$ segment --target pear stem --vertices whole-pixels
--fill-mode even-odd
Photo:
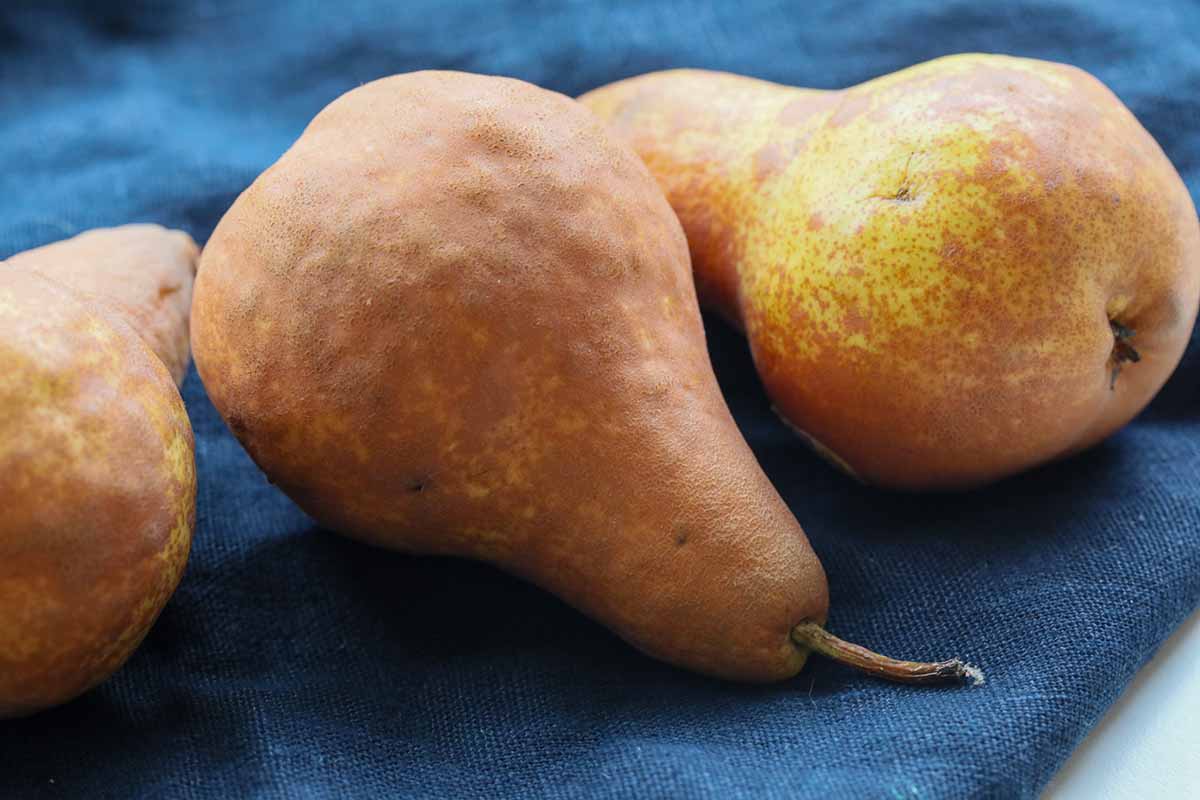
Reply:
[[[1112,367],[1110,382],[1110,390],[1115,390],[1115,383],[1125,362],[1137,363],[1141,360],[1140,353],[1130,344],[1136,333],[1135,331],[1111,319],[1110,324],[1114,338],[1114,343],[1111,356]]]
[[[797,644],[839,662],[880,678],[902,683],[923,684],[954,682],[970,682],[976,686],[985,681],[981,670],[958,659],[939,662],[919,662],[896,660],[871,651],[858,645],[847,642],[831,634],[818,624],[809,622],[798,625],[791,631],[791,638]]]

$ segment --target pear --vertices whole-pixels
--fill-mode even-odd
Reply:
[[[345,94],[319,113],[296,143],[239,197],[217,226],[201,257],[193,308],[193,345],[199,373],[216,408],[266,475],[321,524],[365,543],[410,552],[481,559],[545,588],[601,622],[648,655],[706,674],[744,681],[773,681],[796,674],[813,648],[834,652],[848,647],[823,632],[828,603],[826,578],[800,527],[759,467],[731,418],[710,367],[683,231],[653,179],[633,152],[605,135],[601,122],[575,101],[516,80],[448,72],[420,72],[377,80]],[[965,675],[960,663],[907,665],[867,655],[867,666],[899,679],[945,679]]]
[[[1107,88],[1079,68],[1033,60],[969,54],[942,58],[838,92],[794,88],[730,74],[685,70],[648,74],[597,89],[580,98],[639,152],[667,194],[688,236],[701,301],[719,310],[745,331],[761,378],[776,408],[820,453],[866,482],[907,489],[957,489],[983,484],[1093,446],[1129,421],[1158,392],[1181,358],[1195,320],[1200,289],[1200,229],[1189,192],[1155,141]]]
[[[194,523],[195,476],[192,431],[174,378],[181,380],[188,360],[187,315],[198,250],[187,235],[149,225],[90,232],[0,261],[0,535],[0,718],[26,715],[68,701],[104,680],[121,666],[140,644],[178,583],[187,560]]]

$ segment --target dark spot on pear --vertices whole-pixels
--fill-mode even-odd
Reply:
[[[231,432],[240,439],[245,434],[247,429],[245,421],[238,415],[234,414],[230,414],[227,419],[227,424]]]

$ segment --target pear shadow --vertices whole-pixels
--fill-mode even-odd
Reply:
[[[1194,338],[1191,345],[1173,374],[1167,381],[1157,395],[1135,419],[1154,424],[1166,422],[1195,422],[1200,412],[1200,341]]]
[[[344,613],[358,621],[354,634],[367,642],[387,642],[387,661],[419,660],[432,666],[453,664],[494,674],[494,661],[518,662],[552,684],[562,681],[564,692],[574,692],[582,686],[610,691],[604,702],[650,719],[681,698],[712,697],[719,704],[730,697],[772,699],[802,695],[817,697],[835,694],[864,678],[850,669],[816,656],[793,678],[770,684],[744,684],[700,675],[646,656],[602,625],[541,588],[490,565],[465,559],[406,554],[370,547],[314,526],[302,535],[261,550],[254,558],[275,562],[275,548],[299,549],[299,558],[322,573],[304,577],[320,581],[325,591],[347,605]],[[923,687],[897,687],[902,690],[929,691]],[[652,703],[656,693],[662,693],[662,703]]]
[[[1010,543],[1026,537],[1041,537],[1097,505],[1097,497],[1120,496],[1124,480],[1133,466],[1124,441],[1119,436],[1066,459],[1042,465],[994,483],[962,491],[905,492],[864,485],[830,468],[826,473],[831,493],[837,480],[842,482],[835,496],[837,508],[866,523],[858,533],[865,541],[902,538],[913,543],[950,534],[959,539],[976,535],[1001,535]]]
[[[521,687],[537,687],[538,704],[574,731],[674,718],[681,723],[691,714],[729,714],[739,703],[771,704],[800,694],[816,697],[837,692],[849,677],[836,668],[806,669],[796,678],[773,685],[744,685],[702,676],[648,657],[550,593],[479,561],[394,553],[351,541],[316,527],[256,548],[238,570],[257,578],[257,592],[267,597],[290,592],[297,583],[320,588],[296,600],[300,605],[291,621],[276,620],[272,636],[291,641],[264,661],[248,653],[252,670],[267,670],[280,659],[301,659],[295,662],[298,673],[320,676],[318,685],[305,687],[303,694],[328,698],[319,713],[335,717],[356,705],[355,694],[362,691],[354,676],[371,674],[390,687],[393,700],[384,702],[384,714],[353,722],[376,726],[377,734],[396,735],[386,702],[396,702],[406,715],[417,713],[410,706],[428,704],[428,713],[437,715],[435,705],[444,694],[479,692],[484,684],[490,693],[520,692]],[[338,658],[342,666],[333,674],[320,669],[320,654],[331,640],[341,640]],[[404,734],[411,742],[424,738],[432,748],[448,735],[444,728],[440,732],[406,728]],[[468,714],[443,723],[459,725],[464,737],[480,725],[480,718]],[[270,653],[277,649],[270,641],[258,641],[257,649]]]
[[[156,786],[155,777],[170,772],[165,762],[186,758],[198,740],[203,742],[207,755],[225,766],[263,761],[268,757],[253,718],[245,713],[246,703],[212,703],[206,694],[191,690],[198,686],[194,675],[154,656],[155,641],[164,637],[157,627],[124,667],[102,684],[68,703],[20,719],[0,720],[0,797],[110,797],[114,763],[126,774],[142,776],[141,789],[151,794],[169,793],[170,786]],[[159,623],[171,615],[165,611]]]
[[[462,663],[491,654],[522,653],[533,660],[543,658],[572,670],[576,664],[587,663],[597,671],[615,674],[652,666],[651,671],[658,671],[658,663],[644,656],[599,624],[542,589],[486,563],[460,558],[406,554],[355,542],[314,525],[300,534],[267,542],[250,553],[241,569],[259,578],[257,590],[269,595],[286,593],[298,580],[321,589],[307,600],[335,599],[337,607],[312,604],[303,613],[329,617],[327,623],[361,641],[380,642],[397,659],[426,660],[432,663]]]
[[[773,416],[770,402],[765,393],[755,367],[748,343],[744,336],[722,317],[706,310],[702,315],[710,360],[720,388],[731,411],[741,427],[756,422],[758,417]]]

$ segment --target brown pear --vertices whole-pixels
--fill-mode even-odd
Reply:
[[[566,97],[512,79],[427,71],[388,78],[354,89],[320,112],[289,151],[237,199],[205,247],[196,285],[193,340],[198,368],[214,405],[270,479],[324,526],[383,548],[483,559],[552,591],[652,656],[710,675],[749,681],[774,681],[797,673],[811,647],[833,649],[818,633],[827,613],[826,578],[801,529],[756,463],[726,408],[709,364],[683,230],[637,155],[605,135],[600,120]],[[915,665],[910,672],[944,676],[958,667]]]
[[[197,250],[187,235],[150,225],[91,232],[0,261],[0,528],[0,718],[26,715],[74,698],[115,672],[139,645],[177,585],[188,557],[194,521],[195,475],[191,427],[172,374],[181,381],[188,359],[187,314]]]
[[[729,74],[681,70],[644,75],[597,89],[580,98],[640,153],[663,186],[687,233],[702,301],[718,309],[745,330],[761,378],[776,408],[820,452],[863,481],[907,489],[954,489],[983,484],[1095,445],[1134,417],[1164,385],[1188,343],[1200,299],[1200,226],[1188,190],[1157,143],[1113,93],[1084,71],[1059,63],[966,53],[935,60],[840,91],[807,90]]]

